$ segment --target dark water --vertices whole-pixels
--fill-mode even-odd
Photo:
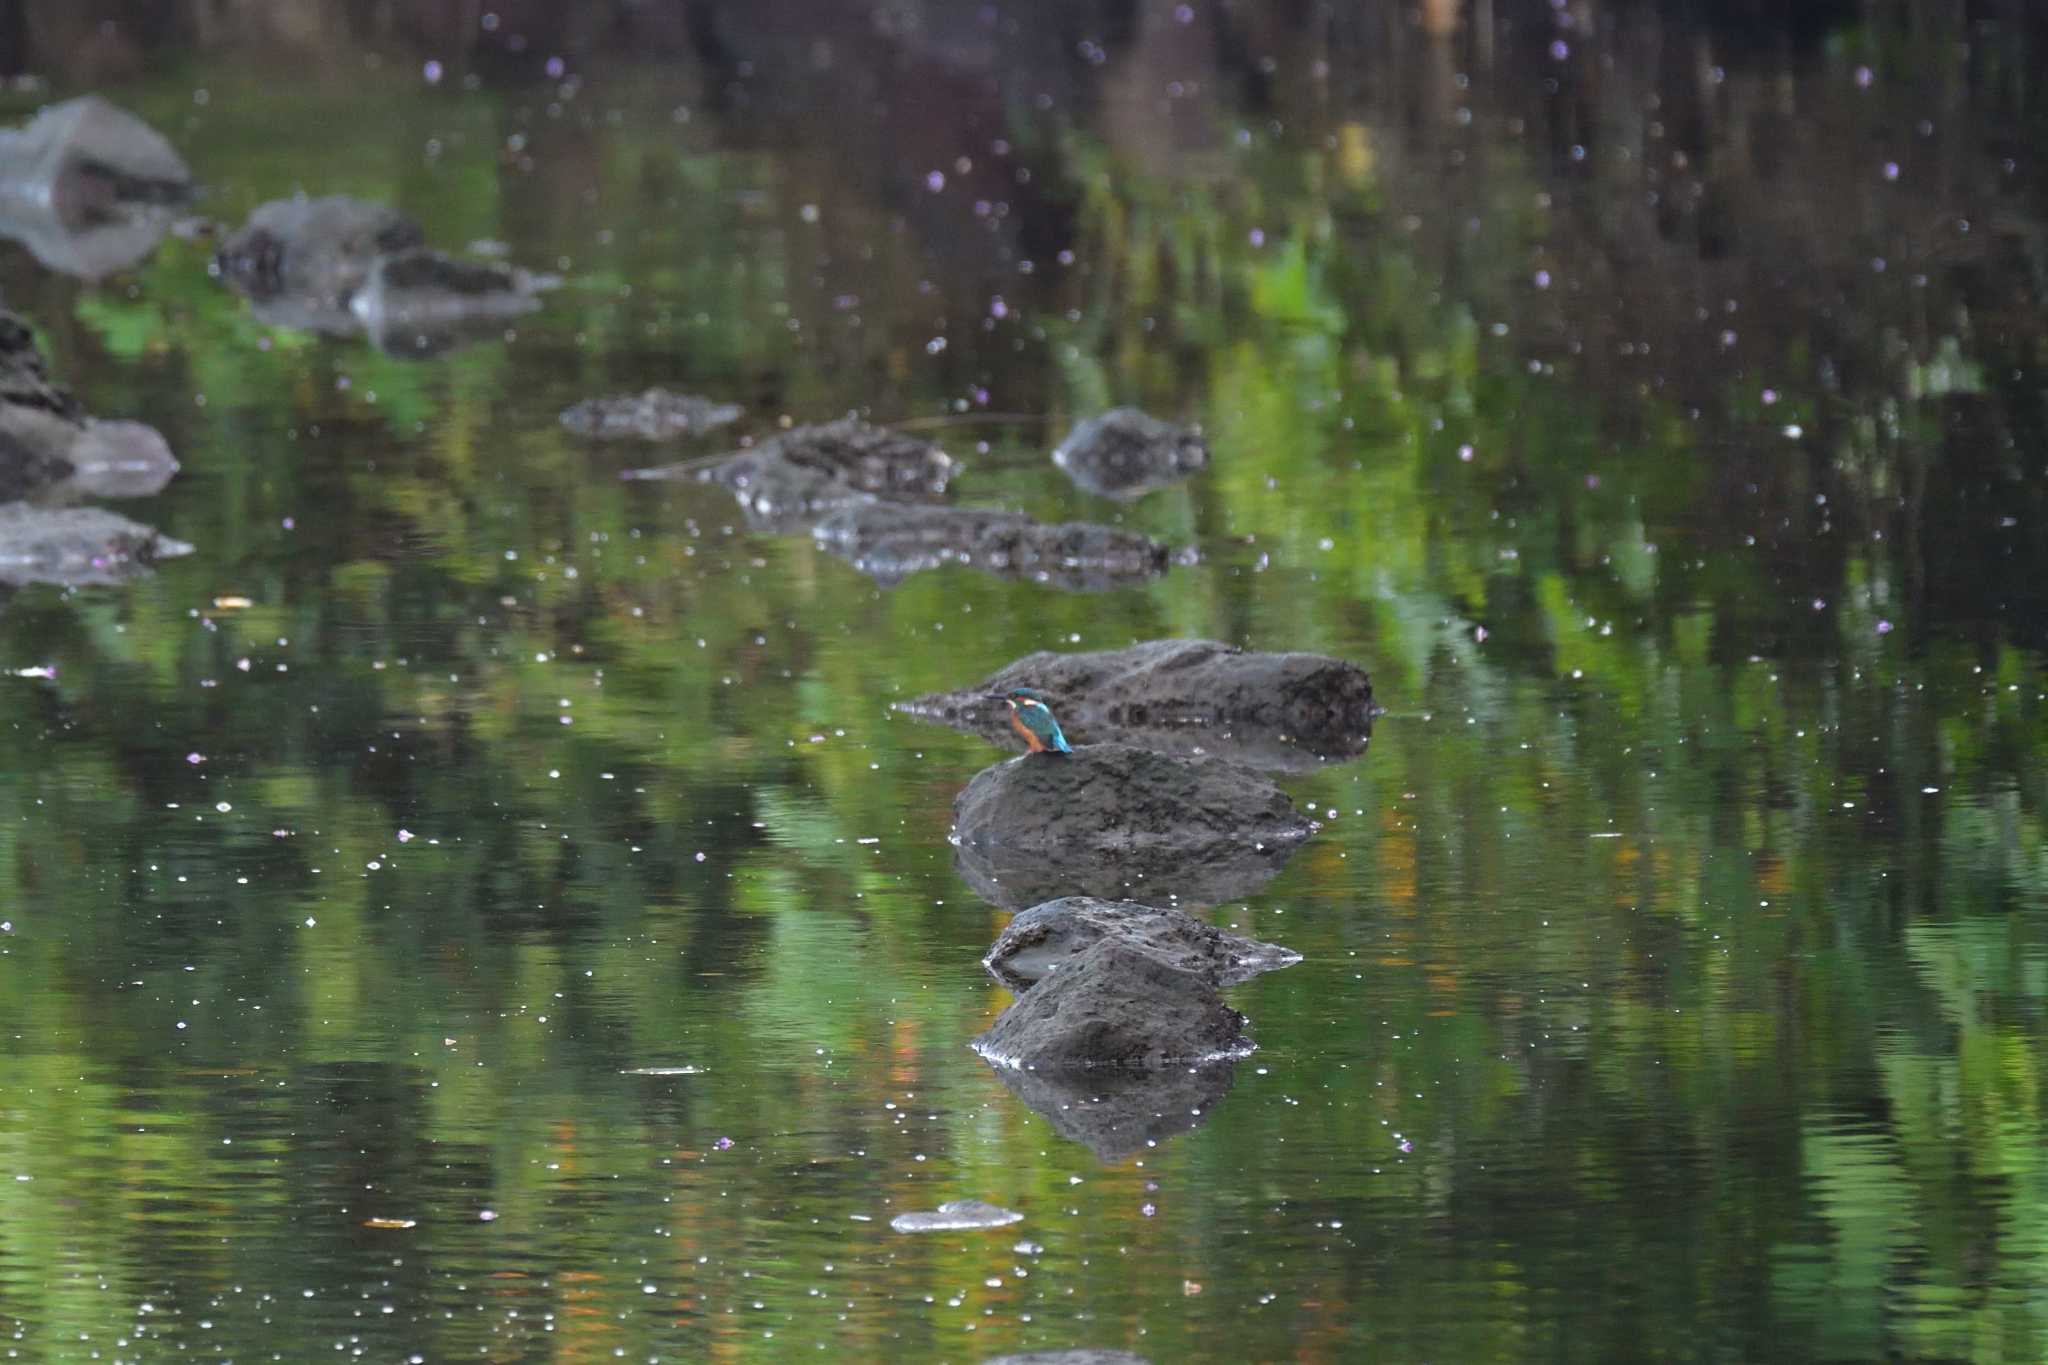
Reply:
[[[198,548],[125,587],[23,587],[0,615],[0,678],[0,1345],[12,1359],[953,1360],[1087,1345],[1180,1360],[2042,1359],[2048,1352],[2048,698],[2046,26],[2026,4],[1633,6],[801,5],[100,5],[28,1],[0,27],[7,118],[91,89],[146,117],[184,152],[223,222],[288,193],[351,193],[403,207],[443,246],[486,240],[564,284],[505,338],[420,362],[261,324],[207,273],[211,243],[172,237],[138,267],[86,284],[0,245],[0,289],[92,412],[156,425],[185,466],[167,490],[118,509]],[[1017,1101],[965,1045],[1010,999],[976,965],[1005,918],[959,880],[947,839],[953,795],[999,751],[889,711],[891,700],[972,683],[1021,654],[1179,636],[1332,654],[1368,666],[1388,710],[1364,758],[1283,780],[1324,827],[1260,893],[1207,913],[1307,958],[1231,993],[1260,1044],[1198,1128],[1106,1165]],[[590,445],[561,432],[564,405],[654,382],[743,403],[743,436],[858,409],[880,422],[1000,412],[1044,419],[941,427],[968,501],[1128,525],[1201,554],[1145,584],[1090,595],[950,567],[885,590],[801,537],[754,536],[720,488],[621,483],[620,468],[722,448]],[[1205,426],[1212,467],[1126,508],[1076,492],[1043,455],[1076,419],[1119,401]],[[906,1237],[889,1219],[963,1197],[1022,1211],[1010,1228]]]

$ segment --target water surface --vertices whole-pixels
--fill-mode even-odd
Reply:
[[[2039,1359],[2048,1348],[2047,639],[2043,22],[2021,5],[1816,6],[1793,27],[1501,0],[1348,14],[1207,5],[540,7],[281,5],[30,4],[0,39],[7,120],[91,89],[151,120],[189,159],[223,223],[288,193],[352,193],[402,207],[443,247],[488,243],[564,285],[505,336],[423,361],[261,324],[207,273],[211,243],[177,237],[106,281],[69,280],[0,243],[0,289],[92,412],[158,426],[185,466],[164,492],[118,509],[198,548],[127,586],[13,591],[0,638],[0,688],[0,1345],[20,1359],[980,1359],[1015,1351],[1118,1346],[1154,1360]],[[1020,655],[1176,636],[1333,654],[1370,668],[1385,715],[1364,757],[1281,780],[1324,826],[1264,889],[1203,913],[1307,959],[1231,992],[1259,1043],[1197,1126],[1107,1165],[1021,1103],[965,1045],[1009,1002],[977,964],[1005,920],[953,871],[952,797],[1001,751],[890,711],[891,701],[970,684]],[[722,488],[621,482],[621,468],[720,450],[579,442],[556,419],[575,400],[657,382],[744,405],[734,439],[857,410],[877,422],[941,420],[965,501],[1134,527],[1195,555],[1148,582],[1092,594],[947,567],[884,589],[803,538],[753,535]],[[1211,467],[1128,505],[1079,493],[1045,456],[1074,422],[1118,402],[1205,427]],[[902,1235],[890,1219],[967,1198],[1025,1214],[1007,1228]]]

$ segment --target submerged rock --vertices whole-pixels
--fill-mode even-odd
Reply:
[[[898,1232],[914,1232],[980,1230],[1010,1225],[1022,1221],[1024,1215],[984,1201],[970,1199],[941,1203],[935,1211],[918,1211],[898,1215],[891,1220],[891,1227]]]
[[[0,500],[15,500],[47,491],[137,497],[160,490],[179,467],[162,435],[152,428],[133,421],[93,419],[72,394],[50,380],[28,324],[14,314],[0,312]]]
[[[1082,490],[1111,498],[1128,499],[1170,485],[1205,467],[1210,457],[1206,443],[1198,432],[1152,417],[1136,408],[1116,408],[1080,423],[1054,451],[1051,458]]]
[[[231,287],[257,301],[286,300],[295,310],[273,320],[321,331],[358,330],[347,304],[381,256],[423,246],[424,236],[415,221],[387,206],[343,196],[273,200],[254,209],[246,225],[223,244],[215,259],[221,278]],[[291,324],[290,316],[307,319]]]
[[[15,585],[39,582],[67,585],[96,585],[117,583],[147,573],[158,561],[191,553],[194,547],[101,508],[51,508],[13,503],[0,506],[0,583]]]
[[[1000,763],[976,775],[955,801],[956,867],[977,892],[998,906],[1019,909],[1064,896],[1083,895],[1200,907],[1247,896],[1275,876],[1315,826],[1268,779],[1246,768],[1215,758],[1182,758],[1120,744],[1081,746],[1070,756],[1033,755]]]
[[[1036,905],[1013,918],[982,961],[985,968],[1005,985],[1020,992],[1063,966],[1069,959],[1106,938],[1126,943],[1219,987],[1239,984],[1265,972],[1288,967],[1302,960],[1293,950],[1226,931],[1177,909],[1075,895]]]
[[[576,404],[561,412],[561,425],[574,436],[597,440],[634,439],[661,441],[698,435],[736,421],[744,411],[738,404],[724,403],[654,387],[639,394],[593,398]]]
[[[874,502],[845,508],[821,521],[812,532],[820,545],[889,587],[916,573],[958,563],[1003,577],[1035,580],[1073,591],[1101,590],[1163,574],[1168,562],[1168,548],[1138,533],[1089,523],[1043,524],[1019,514],[990,510]]]
[[[1251,652],[1206,640],[1158,640],[1119,650],[1072,654],[1035,653],[1003,668],[979,685],[897,703],[895,709],[1012,747],[1021,746],[1002,705],[988,699],[1020,685],[1051,696],[1070,741],[1083,744],[1115,740],[1182,754],[1211,753],[1271,771],[1299,771],[1356,756],[1367,747],[1375,708],[1369,675],[1353,664],[1316,654]]]
[[[1060,1137],[1087,1147],[1103,1164],[1117,1164],[1150,1145],[1156,1146],[1201,1126],[1234,1086],[1235,1057],[1217,1061],[1152,1069],[1096,1067],[1062,1070],[1027,1070],[1012,1066],[991,1065],[993,1073],[1021,1102],[1045,1118]]]
[[[1192,1065],[1244,1054],[1251,1049],[1242,1029],[1246,1019],[1223,1002],[1215,987],[1199,977],[1116,939],[1103,939],[1062,965],[1060,970],[1026,991],[970,1046],[993,1065],[1048,1072],[1067,1072],[1096,1067],[1154,1068]]]
[[[190,170],[169,142],[141,119],[93,95],[49,105],[23,128],[0,131],[0,234],[22,242],[47,268],[92,279],[127,266],[147,255],[171,228],[174,210],[188,202],[193,191]]]

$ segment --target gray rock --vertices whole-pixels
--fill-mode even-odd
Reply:
[[[956,868],[981,896],[1002,907],[1020,909],[1063,896],[1084,895],[1198,907],[1247,896],[1276,875],[1302,841],[1316,828],[1270,780],[1244,767],[1213,758],[1181,758],[1119,744],[1080,746],[1071,756],[1034,755],[994,765],[973,778],[955,801]]]
[[[559,420],[572,435],[595,440],[637,439],[651,441],[671,440],[698,435],[732,423],[742,415],[742,407],[654,387],[639,394],[594,398],[580,402],[563,411]]]
[[[468,261],[422,247],[378,256],[349,300],[349,311],[384,351],[437,354],[467,340],[499,331],[505,321],[539,308],[538,283],[530,273],[491,262]]]
[[[984,968],[1005,985],[1020,992],[1060,968],[1067,960],[1107,937],[1124,942],[1220,987],[1239,984],[1263,973],[1297,964],[1302,956],[1293,950],[1226,931],[1177,909],[1075,895],[1042,903],[1014,916],[983,960]]]
[[[857,490],[889,498],[918,499],[942,496],[958,471],[958,464],[941,447],[916,435],[847,418],[828,423],[794,428],[758,445],[751,454],[767,454],[791,465],[829,475]],[[713,474],[714,480],[730,485],[730,478]]]
[[[1123,942],[1104,938],[1022,995],[970,1046],[995,1066],[1049,1072],[1067,1072],[1100,1067],[1137,1068],[1183,1067],[1246,1054],[1251,1047],[1243,1032],[1244,1016],[1229,1008],[1211,984]]]
[[[140,496],[159,491],[179,467],[161,433],[141,423],[91,418],[73,395],[49,379],[30,327],[16,315],[0,312],[0,500],[73,494]]]
[[[981,1230],[1009,1225],[1021,1221],[1025,1215],[984,1201],[971,1199],[944,1202],[934,1211],[918,1211],[898,1215],[891,1220],[891,1227],[898,1232],[916,1232]]]
[[[639,479],[693,478],[726,486],[739,503],[751,529],[769,534],[800,534],[837,511],[868,506],[884,499],[915,500],[942,497],[959,467],[943,449],[920,438],[851,419],[795,428],[715,461],[696,460],[628,472],[627,477]]]
[[[1032,580],[1073,591],[1097,591],[1163,574],[1168,564],[1168,548],[1136,532],[1088,523],[1042,524],[1019,514],[990,510],[872,502],[846,508],[822,520],[812,531],[819,544],[889,587],[914,574],[952,564],[968,565],[1001,577]]]
[[[215,260],[222,279],[231,287],[257,301],[285,299],[296,311],[271,318],[284,325],[308,326],[311,330],[352,332],[359,328],[347,305],[380,256],[423,246],[423,235],[416,222],[387,206],[342,196],[272,200],[253,210],[246,225],[223,244]]]
[[[0,507],[0,583],[17,586],[36,581],[66,585],[94,585],[118,583],[147,573],[158,561],[191,553],[194,547],[101,508],[48,508],[13,502]]]
[[[0,132],[0,234],[22,242],[46,267],[84,278],[98,278],[147,256],[170,229],[175,209],[189,201],[193,186],[189,169],[170,143],[145,122],[94,95],[47,106],[25,127]]]
[[[1150,1069],[1095,1067],[1078,1070],[1029,1070],[993,1064],[992,1072],[1021,1102],[1042,1116],[1061,1137],[1086,1147],[1104,1164],[1117,1164],[1149,1146],[1154,1147],[1202,1125],[1234,1087],[1235,1058],[1206,1063]]]
[[[1160,420],[1134,408],[1117,408],[1084,421],[1053,451],[1052,459],[1083,491],[1125,500],[1180,481],[1209,464],[1209,450],[1198,432]]]
[[[976,686],[897,703],[895,709],[1015,748],[1023,744],[1009,724],[1005,707],[987,698],[1021,685],[1047,693],[1071,743],[1122,741],[1177,754],[1214,754],[1270,771],[1303,771],[1356,756],[1366,749],[1376,708],[1369,676],[1354,664],[1315,654],[1251,652],[1206,640],[1157,640],[1119,650],[1069,654],[1037,652],[1007,666]]]

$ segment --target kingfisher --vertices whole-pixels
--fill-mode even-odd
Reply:
[[[1048,753],[1071,754],[1072,750],[1042,693],[1030,688],[1011,688],[990,698],[1008,704],[1010,724],[1026,741],[1031,753]]]

